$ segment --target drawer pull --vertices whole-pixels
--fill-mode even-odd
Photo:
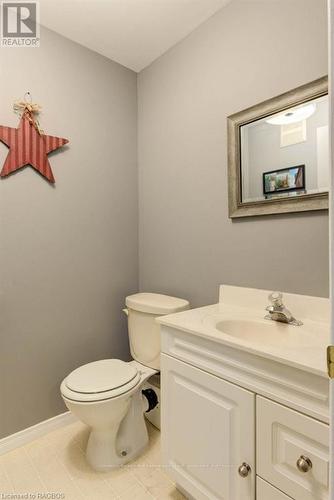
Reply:
[[[243,462],[241,466],[239,467],[238,471],[239,475],[243,478],[246,478],[249,474],[251,472],[251,468],[247,463]]]
[[[308,458],[303,455],[298,459],[296,464],[299,471],[303,473],[305,473],[309,472],[312,468],[312,461]]]

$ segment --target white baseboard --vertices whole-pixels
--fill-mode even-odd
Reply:
[[[14,434],[8,436],[0,440],[0,456],[12,450],[20,447],[38,438],[43,436],[52,431],[70,424],[78,420],[76,418],[71,412],[66,412],[27,428]]]

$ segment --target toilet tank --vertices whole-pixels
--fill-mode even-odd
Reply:
[[[128,329],[130,349],[133,359],[144,365],[155,369],[160,370],[160,327],[155,321],[157,317],[178,312],[189,309],[189,302],[186,300],[160,294],[150,293],[139,293],[127,297],[126,302],[128,317]]]

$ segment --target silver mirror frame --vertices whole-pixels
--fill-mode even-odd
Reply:
[[[242,202],[241,195],[241,163],[240,140],[240,127],[251,122],[282,111],[296,105],[301,104],[315,98],[328,94],[328,77],[326,76],[309,83],[232,115],[227,118],[228,134],[228,183],[229,205],[229,217],[234,218],[299,212],[319,210],[324,210],[328,209],[328,192],[298,195],[298,197],[291,198],[286,198],[249,202]]]

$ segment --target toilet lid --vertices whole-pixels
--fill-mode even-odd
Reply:
[[[137,370],[133,365],[117,359],[107,359],[89,363],[78,368],[69,374],[65,382],[68,389],[75,392],[85,394],[95,394],[109,391],[120,388],[123,386],[127,385],[132,381],[137,378]]]

